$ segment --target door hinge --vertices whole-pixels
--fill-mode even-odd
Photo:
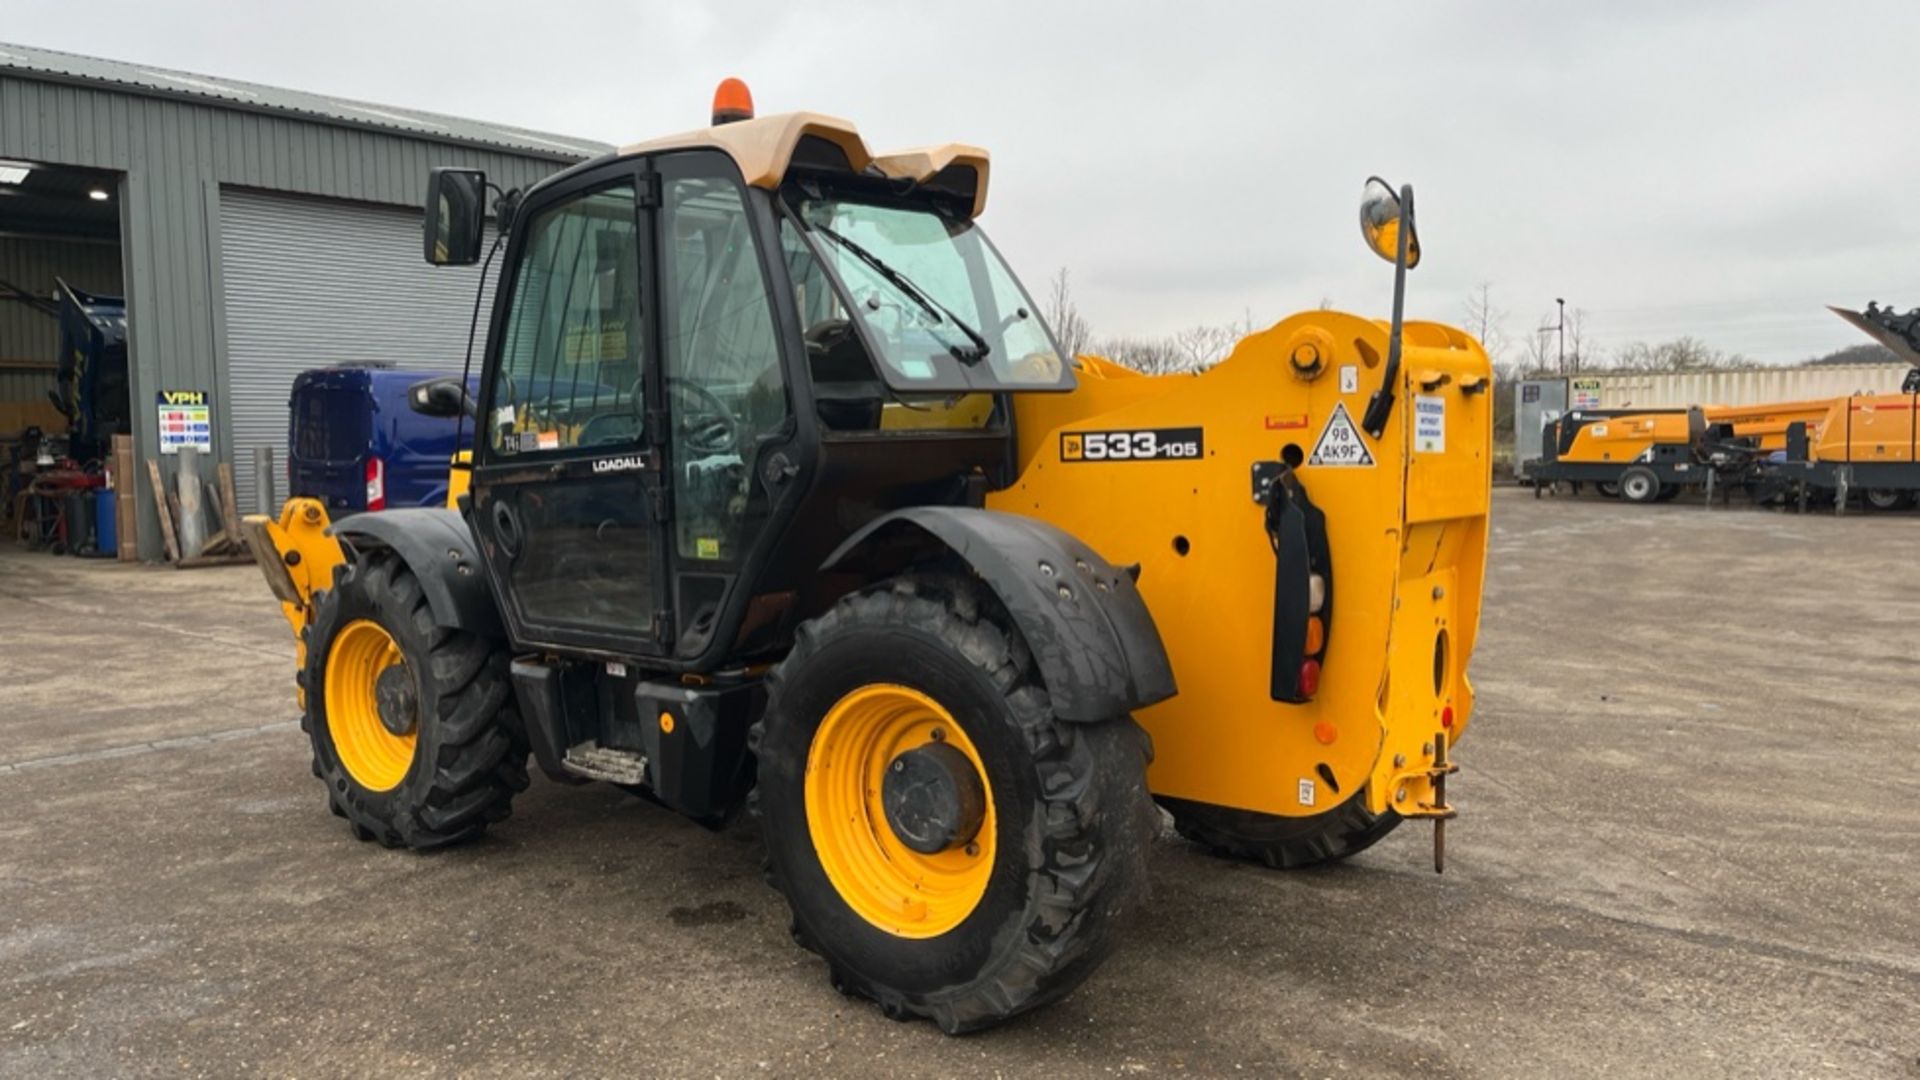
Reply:
[[[656,209],[662,204],[661,175],[656,172],[647,172],[640,175],[637,193],[638,206],[642,209]]]
[[[649,486],[649,502],[654,523],[671,522],[673,514],[672,489],[663,482]]]
[[[645,420],[646,436],[649,442],[656,447],[667,444],[671,421],[668,410],[661,408],[650,408],[645,411]]]
[[[673,629],[673,620],[671,612],[664,610],[656,610],[652,615],[650,622],[650,633],[655,642],[666,643],[672,639]]]

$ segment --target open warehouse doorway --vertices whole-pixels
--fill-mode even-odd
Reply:
[[[102,462],[110,455],[112,437],[132,432],[120,207],[123,177],[116,172],[9,158],[0,160],[0,465],[5,467],[3,516],[7,535],[29,545],[111,555],[114,547],[113,512],[101,498],[80,509],[95,493],[65,482],[61,461]]]

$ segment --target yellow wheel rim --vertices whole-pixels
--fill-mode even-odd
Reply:
[[[873,684],[854,690],[830,708],[812,739],[808,754],[804,788],[808,826],[816,854],[838,894],[864,920],[889,933],[906,938],[933,938],[960,926],[980,902],[991,880],[996,848],[996,818],[993,793],[977,750],[946,709],[918,690],[895,684]],[[899,754],[941,740],[962,752],[977,772],[986,797],[984,817],[971,843],[932,854],[919,853],[902,843],[888,823],[880,795],[885,771]]]
[[[343,767],[358,784],[371,791],[388,791],[396,786],[407,776],[414,754],[418,734],[394,735],[381,721],[375,687],[381,674],[393,666],[405,666],[404,656],[392,636],[375,622],[363,619],[349,623],[335,636],[326,661],[324,683],[327,725],[332,744]]]

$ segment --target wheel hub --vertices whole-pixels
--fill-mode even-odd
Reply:
[[[390,734],[403,737],[411,734],[417,729],[418,715],[417,693],[407,667],[403,664],[394,664],[380,672],[375,681],[375,700],[380,723]]]
[[[418,693],[399,643],[378,623],[369,619],[356,619],[338,630],[328,648],[321,687],[329,740],[341,766],[363,788],[376,792],[392,790],[404,780],[412,767],[417,743]]]
[[[916,852],[931,855],[968,844],[978,832],[985,816],[986,798],[983,783],[966,754],[943,741],[934,741],[899,754],[889,764],[882,783],[881,797],[887,825],[903,845]]]
[[[821,868],[841,900],[858,916],[881,931],[904,938],[931,939],[951,932],[967,920],[986,893],[998,866],[995,794],[978,749],[950,711],[924,692],[898,684],[868,683],[849,692],[825,712],[808,748],[804,785],[807,826]]]

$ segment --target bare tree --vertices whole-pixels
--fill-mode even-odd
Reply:
[[[1524,345],[1525,372],[1533,374],[1564,374],[1559,365],[1556,339],[1557,323],[1546,321],[1525,338]]]
[[[1632,343],[1615,352],[1606,367],[1615,370],[1647,372],[1678,372],[1722,369],[1740,366],[1747,362],[1744,357],[1719,351],[1690,336],[1683,336],[1671,341],[1653,345],[1642,342]]]
[[[1491,300],[1491,282],[1483,282],[1467,296],[1464,307],[1464,319],[1468,332],[1474,336],[1496,365],[1500,362],[1508,346],[1503,326],[1508,313],[1496,307]]]
[[[1051,280],[1043,318],[1052,331],[1058,344],[1069,358],[1086,352],[1091,344],[1091,328],[1078,310],[1071,291],[1069,270],[1061,266]]]
[[[1139,338],[1107,339],[1095,345],[1094,350],[1098,355],[1148,375],[1167,374],[1185,370],[1185,358],[1168,338]]]
[[[1235,325],[1218,326],[1208,325],[1197,325],[1173,334],[1169,340],[1173,350],[1181,359],[1183,368],[1187,370],[1202,370],[1220,361],[1241,335]]]
[[[1588,355],[1589,338],[1586,331],[1587,314],[1583,308],[1576,308],[1567,313],[1565,329],[1569,370],[1575,374],[1579,373]]]

